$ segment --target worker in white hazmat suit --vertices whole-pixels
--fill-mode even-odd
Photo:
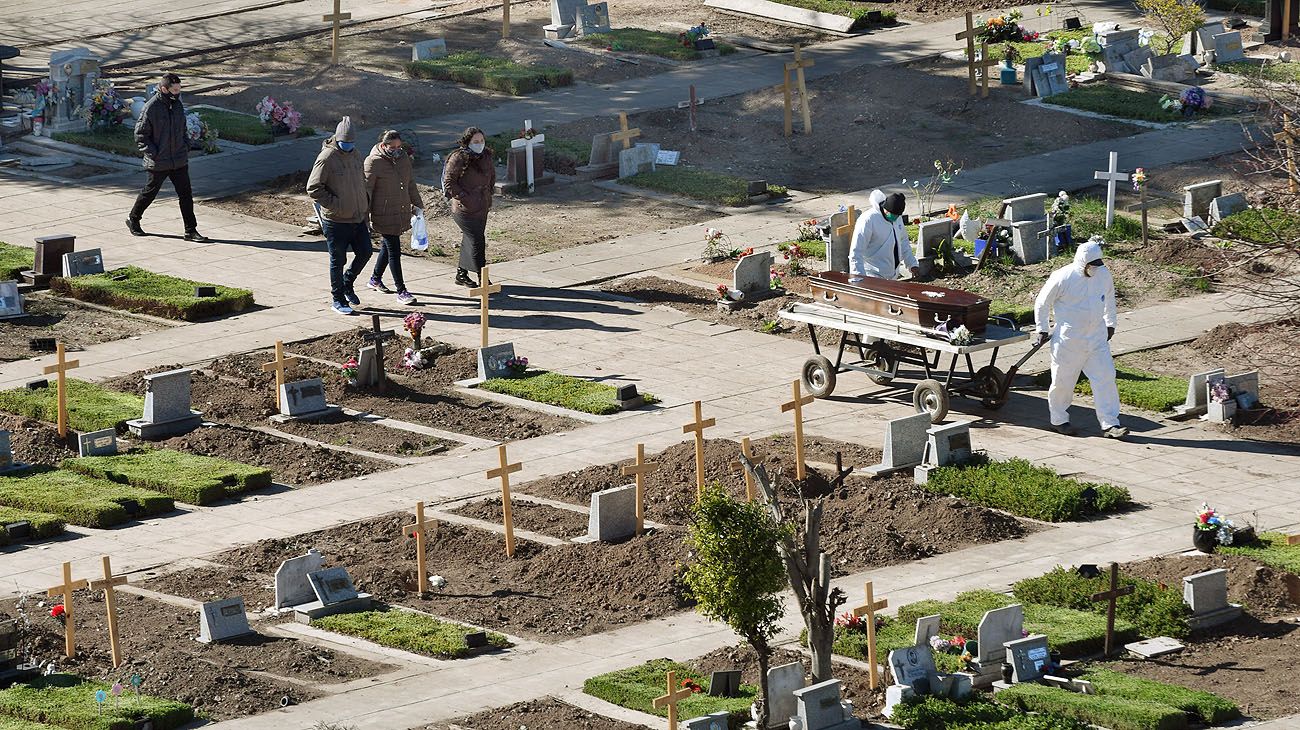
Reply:
[[[1096,414],[1104,436],[1119,439],[1129,433],[1119,422],[1120,403],[1116,385],[1114,364],[1109,347],[1118,320],[1112,275],[1102,262],[1101,236],[1094,236],[1076,249],[1073,263],[1054,271],[1036,298],[1035,313],[1039,342],[1050,341],[1052,379],[1048,395],[1050,418],[1053,429],[1068,436],[1076,433],[1069,421],[1068,411],[1080,372],[1088,377],[1095,402]],[[1055,322],[1055,328],[1049,336],[1049,314]]]
[[[849,273],[854,276],[897,279],[899,266],[906,265],[914,279],[919,275],[919,265],[911,246],[902,217],[905,207],[905,199],[902,194],[894,193],[887,196],[879,190],[874,190],[870,196],[870,209],[859,217],[852,235],[849,253]]]

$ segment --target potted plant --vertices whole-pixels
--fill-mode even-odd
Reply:
[[[698,51],[706,51],[715,49],[716,45],[713,39],[709,37],[711,32],[703,22],[702,23],[680,34],[679,37],[682,41],[683,45]]]
[[[1220,378],[1209,383],[1209,396],[1207,406],[1207,417],[1209,421],[1219,423],[1231,423],[1237,410],[1237,402],[1231,388],[1224,379]]]
[[[293,108],[292,102],[278,102],[269,96],[265,96],[255,108],[262,122],[268,125],[271,129],[273,136],[284,134],[297,134],[298,130],[301,125],[301,113]]]
[[[1198,550],[1205,553],[1212,553],[1217,545],[1231,545],[1234,541],[1234,533],[1233,522],[1229,519],[1223,517],[1212,508],[1203,502],[1198,512],[1196,522],[1194,523],[1193,540],[1194,547]]]
[[[346,381],[349,386],[357,386],[358,361],[354,358],[350,358],[340,366],[340,374]]]
[[[528,368],[528,358],[520,356],[516,356],[507,360],[505,364],[513,377],[522,377],[526,372]]]

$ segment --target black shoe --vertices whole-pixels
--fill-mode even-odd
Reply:
[[[184,236],[184,240],[200,243],[206,243],[211,240],[204,236],[195,229],[190,229],[185,232]]]
[[[1052,424],[1050,429],[1060,434],[1067,436],[1077,436],[1077,431],[1068,421],[1064,424]]]
[[[146,232],[141,227],[140,223],[137,219],[129,218],[126,221],[126,225],[130,233],[135,236],[147,236]]]
[[[471,279],[467,270],[462,269],[458,269],[455,279],[456,284],[477,289],[478,284]]]

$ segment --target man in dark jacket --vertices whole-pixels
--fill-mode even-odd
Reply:
[[[363,167],[363,154],[354,148],[355,135],[351,118],[345,115],[338,125],[334,135],[324,141],[309,176],[306,192],[316,205],[329,254],[330,282],[333,310],[346,316],[354,313],[350,307],[361,304],[353,286],[373,253],[367,219],[370,207]],[[352,265],[345,270],[348,251],[353,253]]]
[[[189,142],[184,107],[180,100],[181,80],[176,73],[165,73],[161,78],[156,92],[144,105],[134,131],[136,143],[143,156],[143,165],[148,175],[148,182],[138,196],[126,222],[128,230],[135,236],[147,236],[140,224],[141,218],[158,193],[164,180],[170,179],[177,194],[185,229],[184,239],[202,243],[210,240],[198,233],[188,167]]]

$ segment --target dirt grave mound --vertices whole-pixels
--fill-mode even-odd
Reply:
[[[314,485],[342,480],[393,468],[394,464],[321,447],[285,440],[265,433],[224,425],[218,425],[199,429],[184,435],[171,438],[157,443],[157,447],[234,460],[270,469],[276,482],[297,486]]]
[[[514,499],[512,503],[512,523],[515,529],[535,532],[560,539],[570,539],[586,534],[588,525],[588,515],[545,505]],[[454,514],[480,519],[498,525],[503,524],[502,500],[498,497],[471,502],[451,511]]]
[[[57,466],[63,459],[78,457],[75,433],[70,433],[68,438],[61,438],[56,427],[44,422],[15,415],[0,413],[0,430],[9,430],[13,461],[45,466]]]
[[[476,730],[519,730],[523,728],[589,730],[644,730],[645,726],[633,724],[599,715],[566,703],[551,697],[516,703],[505,707],[495,708],[450,721],[423,726],[420,730],[456,730],[460,728],[472,728]]]
[[[1231,602],[1240,603],[1255,617],[1270,617],[1294,614],[1297,606],[1291,603],[1285,582],[1285,572],[1244,556],[1212,554],[1203,556],[1169,555],[1125,564],[1120,567],[1125,573],[1157,582],[1181,591],[1184,577],[1198,573],[1222,568],[1228,570],[1228,597]]]

